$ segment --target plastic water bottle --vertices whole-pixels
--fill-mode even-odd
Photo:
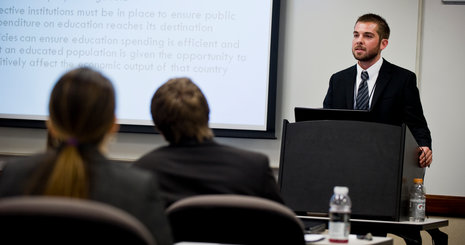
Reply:
[[[409,220],[415,222],[423,222],[425,219],[426,202],[425,193],[425,189],[423,183],[423,179],[419,178],[415,178],[414,180],[414,184],[410,192],[410,203]]]
[[[350,225],[351,201],[348,195],[349,187],[339,186],[334,186],[334,193],[330,200],[329,219],[329,242],[345,243],[349,241]]]

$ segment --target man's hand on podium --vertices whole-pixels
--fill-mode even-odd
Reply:
[[[420,152],[419,159],[419,163],[422,168],[427,167],[429,167],[432,162],[432,152],[430,148],[426,146],[421,146],[420,148],[419,146]]]

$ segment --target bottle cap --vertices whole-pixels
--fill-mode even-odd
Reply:
[[[348,187],[344,186],[335,186],[334,189],[334,193],[337,194],[345,194],[347,195],[349,191]]]
[[[423,179],[421,178],[414,178],[413,182],[417,184],[422,184],[423,183]]]

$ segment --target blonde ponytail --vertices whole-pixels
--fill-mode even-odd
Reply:
[[[53,168],[45,184],[44,193],[46,195],[61,196],[65,196],[84,199],[88,198],[89,192],[87,169],[82,157],[79,152],[77,146],[71,144],[67,144],[59,151]]]

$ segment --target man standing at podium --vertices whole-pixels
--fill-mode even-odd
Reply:
[[[390,63],[381,56],[381,51],[387,47],[390,31],[388,24],[383,18],[375,14],[366,14],[359,17],[355,25],[353,33],[352,50],[353,55],[358,62],[353,66],[332,75],[329,82],[329,87],[323,103],[324,108],[333,109],[345,109],[366,110],[370,111],[372,121],[377,122],[398,125],[406,124],[409,128],[420,147],[419,163],[421,167],[427,167],[432,163],[431,134],[424,116],[418,89],[416,85],[416,76],[413,72]]]

